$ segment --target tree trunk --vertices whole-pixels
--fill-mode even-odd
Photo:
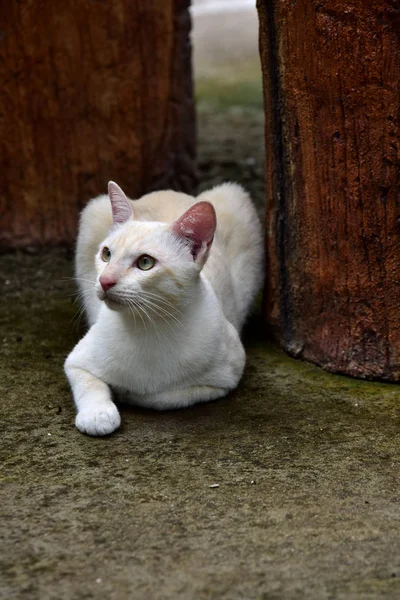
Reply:
[[[400,102],[400,3],[396,0],[296,0],[258,0],[260,23],[260,43],[265,95],[267,163],[266,170],[268,276],[266,310],[268,321],[278,340],[289,353],[313,361],[332,371],[363,377],[398,381],[400,376],[400,154],[399,146]]]
[[[115,0],[106,3],[89,0],[55,2],[51,0],[11,0],[0,4],[0,154],[1,166],[0,189],[0,245],[5,246],[46,245],[71,242],[75,235],[79,211],[88,199],[105,191],[108,179],[116,180],[132,198],[154,189],[173,187],[185,191],[192,191],[195,179],[194,154],[195,122],[191,80],[188,0]]]

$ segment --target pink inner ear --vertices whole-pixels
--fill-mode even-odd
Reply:
[[[183,238],[189,243],[193,257],[195,260],[203,249],[202,254],[206,255],[212,243],[216,227],[216,216],[214,208],[210,202],[202,201],[195,204],[191,207],[178,219],[172,225],[172,231],[178,236]]]
[[[133,212],[132,207],[130,203],[122,189],[114,182],[110,181],[108,184],[108,192],[112,208],[113,224],[120,224],[124,223],[133,217]]]

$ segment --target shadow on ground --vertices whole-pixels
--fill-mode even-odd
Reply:
[[[2,402],[1,573],[0,592],[3,598],[77,600],[96,597],[109,600],[142,599],[321,599],[398,598],[400,593],[399,386],[360,382],[325,373],[317,368],[288,358],[263,339],[263,322],[255,315],[246,333],[248,364],[241,386],[230,398],[182,411],[162,413],[122,408],[123,428],[108,439],[94,439],[81,435],[74,427],[74,411],[62,368],[65,356],[79,338],[79,327],[73,322],[78,308],[73,302],[72,263],[70,254],[62,250],[36,254],[10,254],[3,256],[0,269],[2,295],[0,383]],[[214,134],[224,150],[216,156],[210,114],[201,110],[202,135],[199,164],[204,186],[231,177],[248,185],[259,204],[262,197],[262,116],[255,108],[239,119],[237,110],[229,109]]]

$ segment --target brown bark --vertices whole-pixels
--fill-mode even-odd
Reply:
[[[362,377],[398,380],[400,376],[400,159],[399,141],[400,105],[400,3],[396,0],[296,0],[258,0],[260,23],[260,49],[264,76],[267,163],[266,168],[268,282],[266,312],[270,326],[285,349],[293,355],[303,357],[334,371]]]
[[[195,181],[194,159],[195,125],[190,63],[190,19],[188,10],[189,0],[115,0],[108,2],[88,0],[55,2],[51,0],[9,0],[0,4],[0,245],[15,247],[35,244],[46,245],[71,241],[75,235],[79,210],[90,197],[105,192],[108,179],[115,180],[134,198],[150,190],[169,187],[191,192]]]

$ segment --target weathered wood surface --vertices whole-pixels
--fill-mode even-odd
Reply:
[[[195,182],[194,156],[195,125],[190,62],[190,32],[189,0],[114,0],[108,3],[89,0],[55,2],[51,0],[10,0],[0,4],[0,245],[14,247],[71,242],[75,235],[79,210],[90,197],[106,191],[107,180],[114,179],[133,197],[153,189],[170,187],[190,192]]]
[[[263,69],[266,121],[266,172],[268,280],[266,306],[267,319],[276,337],[290,354],[313,361],[330,370],[360,377],[399,380],[400,374],[400,64],[400,3],[396,0],[258,0],[260,23],[260,49]]]

